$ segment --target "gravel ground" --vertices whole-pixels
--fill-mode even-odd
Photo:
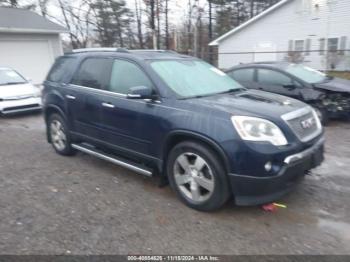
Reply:
[[[289,195],[278,201],[287,205],[287,209],[281,209],[273,213],[264,212],[260,207],[236,207],[230,202],[222,210],[212,213],[202,213],[188,208],[179,201],[169,187],[157,188],[155,181],[95,158],[80,153],[73,157],[64,157],[57,155],[46,141],[43,119],[39,114],[0,118],[0,254],[179,254],[350,254],[350,131],[350,123],[334,122],[327,129],[326,161],[309,176]]]

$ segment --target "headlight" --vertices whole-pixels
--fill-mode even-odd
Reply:
[[[260,118],[244,116],[232,116],[231,119],[234,126],[240,136],[243,140],[252,141],[265,141],[270,143],[276,146],[280,146],[285,145],[288,143],[284,135],[280,129],[273,123],[267,120]]]

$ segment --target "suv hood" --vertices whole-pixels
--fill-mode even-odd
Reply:
[[[247,90],[234,93],[223,94],[200,98],[191,99],[192,103],[226,112],[232,115],[239,115],[262,116],[267,119],[278,118],[282,115],[301,108],[307,106],[307,105],[300,101],[287,97],[257,90]]]
[[[35,87],[30,83],[25,83],[23,84],[3,85],[0,86],[0,98],[4,99],[9,98],[19,97],[26,96],[31,96],[39,92],[39,89]]]
[[[318,83],[314,84],[314,87],[321,89],[329,90],[330,91],[346,93],[350,93],[350,81],[345,79],[339,78],[335,78],[323,83]]]

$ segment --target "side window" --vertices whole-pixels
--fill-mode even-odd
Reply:
[[[242,69],[236,70],[234,71],[229,73],[233,78],[239,82],[253,82],[254,80],[254,73],[255,69],[251,68],[247,69]]]
[[[109,90],[116,93],[127,94],[131,87],[142,86],[146,86],[152,88],[152,84],[147,76],[138,66],[133,63],[123,60],[114,60],[112,68]]]
[[[111,68],[113,61],[112,59],[102,58],[89,58],[84,60],[80,66],[80,67],[73,78],[71,83],[74,84],[86,87],[89,87],[97,89],[107,89],[108,87],[110,76]]]
[[[75,58],[71,57],[61,57],[57,59],[56,60],[47,77],[48,82],[49,81],[56,82],[61,82],[66,75],[73,70],[74,70],[74,66]]]
[[[289,85],[293,83],[292,79],[285,75],[279,72],[273,70],[265,69],[258,69],[258,82],[262,84],[271,85]]]

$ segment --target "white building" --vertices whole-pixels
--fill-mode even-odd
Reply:
[[[324,70],[331,69],[339,71],[350,70],[350,0],[283,0],[241,25],[226,33],[210,43],[211,46],[218,46],[218,67],[225,69],[241,63],[247,63],[263,61],[274,61],[287,60],[295,62],[300,62],[317,69]]]
[[[44,79],[55,58],[63,53],[60,36],[60,33],[66,32],[66,29],[61,26],[56,24],[33,12],[28,10],[4,7],[0,7],[0,67],[11,67],[27,78],[32,79],[33,83],[37,84],[41,83]]]

